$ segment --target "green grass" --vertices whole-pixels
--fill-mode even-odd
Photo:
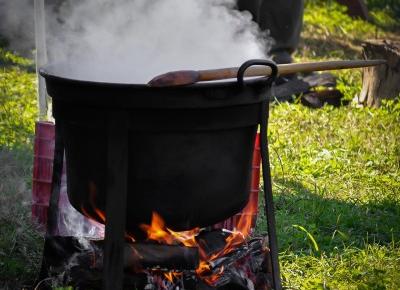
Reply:
[[[361,248],[349,247],[342,249],[338,249],[329,253],[322,253],[320,256],[297,254],[291,251],[281,253],[280,258],[283,271],[283,278],[288,289],[398,289],[400,278],[400,265],[399,261],[400,253],[398,246],[383,246],[376,244],[367,244]]]
[[[36,94],[36,79],[35,74],[28,69],[33,62],[18,56],[0,47],[0,65],[0,80],[0,147],[6,147],[11,148],[17,146],[25,146],[31,143],[34,130],[34,124],[37,115]]]
[[[0,289],[21,289],[26,286],[32,287],[40,266],[42,245],[43,239],[38,227],[31,220],[30,212],[31,202],[32,166],[33,162],[32,153],[33,149],[32,140],[37,113],[36,100],[36,80],[35,75],[32,71],[32,61],[21,57],[0,47]]]
[[[24,286],[33,286],[33,282],[36,278],[41,262],[41,254],[43,239],[38,227],[31,220],[30,212],[31,198],[32,154],[32,151],[25,148],[11,149],[2,148],[0,151],[0,289],[20,289]]]
[[[400,105],[398,101],[386,101],[380,109],[358,108],[353,105],[336,109],[328,106],[318,110],[309,109],[297,104],[275,104],[272,108],[270,123],[270,150],[276,210],[280,260],[284,286],[290,289],[398,289],[400,283]],[[344,14],[345,9],[332,1],[308,1],[301,46],[295,57],[303,61],[329,59],[350,59],[361,58],[361,41],[377,36],[399,40],[398,34],[392,32],[400,25],[386,9],[373,11],[376,25],[359,20],[354,20]],[[357,70],[334,72],[338,79],[338,87],[347,100],[352,100],[361,90],[361,72]],[[258,222],[258,231],[265,231],[265,221],[263,216]]]
[[[300,105],[288,104],[275,105],[272,109],[270,129],[270,140],[272,172],[273,176],[279,245],[282,259],[281,263],[285,286],[295,289],[324,288],[331,289],[371,289],[372,282],[376,283],[377,290],[389,278],[388,289],[397,289],[393,286],[400,283],[400,276],[394,269],[400,269],[400,107],[399,102],[387,102],[382,109],[361,109],[350,106],[337,109],[327,106],[320,110],[311,110]],[[264,220],[260,220],[259,229],[265,227]],[[379,279],[383,276],[387,276],[383,282]]]
[[[281,266],[284,285],[289,289],[398,289],[400,283],[400,102],[386,101],[380,109],[358,108],[352,105],[335,109],[328,106],[318,110],[309,109],[298,104],[274,104],[271,109],[270,128],[270,148]],[[37,113],[35,80],[32,61],[20,57],[4,48],[0,48],[0,289],[19,289],[25,285],[32,286],[39,267],[43,242],[37,227],[29,221],[32,155],[32,137]],[[382,4],[391,2],[368,0],[374,19],[374,24],[352,19],[344,14],[344,9],[333,1],[309,0],[307,4],[302,42],[296,56],[296,60],[311,60],[361,58],[361,40],[377,36],[399,40],[398,21],[395,17],[398,10],[385,8]],[[351,100],[361,91],[361,70],[348,70],[334,73],[338,76],[338,87],[344,94],[346,100]],[[265,217],[261,213],[258,222],[258,231],[265,231]]]

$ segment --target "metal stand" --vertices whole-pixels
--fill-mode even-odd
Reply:
[[[108,113],[108,119],[107,138],[108,142],[107,155],[107,187],[106,210],[105,244],[104,257],[103,282],[103,289],[108,290],[123,290],[123,259],[124,241],[126,218],[127,183],[128,167],[128,117],[126,112],[112,112]]]
[[[280,275],[276,229],[275,214],[274,209],[272,187],[270,168],[267,133],[268,128],[269,108],[269,102],[272,83],[274,82],[278,74],[278,70],[277,66],[274,62],[265,60],[250,60],[246,62],[239,68],[237,77],[239,85],[243,86],[245,85],[244,80],[245,73],[248,68],[255,65],[267,66],[271,68],[271,75],[266,80],[266,86],[269,88],[264,100],[260,105],[260,128],[261,148],[260,146],[263,174],[265,206],[265,214],[267,219],[269,243],[272,266],[273,285],[275,290],[282,290],[282,285]]]
[[[56,121],[55,126],[55,143],[53,165],[53,169],[51,191],[48,210],[47,215],[47,221],[45,241],[44,246],[43,253],[47,253],[49,238],[57,235],[57,230],[59,210],[58,206],[59,204],[61,185],[62,173],[64,158],[64,142],[61,131],[62,127],[59,122]],[[39,281],[48,278],[48,264],[46,260],[46,256],[43,255],[41,268],[39,276]]]
[[[108,170],[107,179],[106,216],[105,239],[104,262],[103,277],[103,289],[108,290],[123,290],[123,255],[126,217],[127,184],[128,164],[128,115],[124,112],[110,112],[108,118],[107,138],[108,142],[107,157]],[[48,211],[48,215],[46,232],[46,236],[43,253],[51,252],[53,246],[50,238],[57,235],[57,227],[58,223],[60,190],[64,157],[64,143],[61,123],[56,121],[55,132],[55,145],[53,166],[52,187]],[[48,274],[49,266],[44,255],[39,277],[39,281],[47,278]],[[50,289],[50,285],[42,285]]]
[[[269,110],[269,100],[262,102],[261,109],[261,124],[260,128],[261,146],[262,168],[263,172],[264,194],[265,202],[265,214],[267,218],[269,244],[271,257],[274,288],[276,290],[282,289],[278,256],[277,236],[276,231],[275,213],[273,201],[272,186],[271,176],[270,169],[269,154],[267,137]]]

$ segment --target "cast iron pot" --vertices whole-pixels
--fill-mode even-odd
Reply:
[[[154,211],[160,214],[170,229],[180,231],[213,225],[237,213],[247,204],[250,190],[252,155],[262,104],[269,97],[270,79],[265,78],[243,81],[244,70],[254,64],[275,65],[265,61],[249,61],[242,66],[237,81],[207,83],[181,87],[154,88],[144,84],[101,83],[68,78],[57,74],[57,66],[47,66],[39,72],[46,80],[47,90],[52,99],[54,117],[64,140],[67,171],[68,197],[74,208],[103,222],[101,217],[95,213],[95,208],[104,212],[106,207],[108,134],[106,128],[113,113],[127,114],[129,136],[127,157],[128,162],[127,207],[126,230],[140,236],[139,224],[149,224]]]

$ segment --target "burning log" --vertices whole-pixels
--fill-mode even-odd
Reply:
[[[229,235],[230,234],[226,231],[222,230],[213,230],[209,231],[203,231],[199,233],[196,237],[196,241],[201,248],[204,255],[208,257],[212,256],[212,255],[216,254],[224,249],[226,245],[226,239]]]
[[[58,276],[58,279],[64,280],[68,277],[78,285],[97,285],[97,283],[101,283],[103,266],[103,255],[104,241],[92,241],[70,237],[51,237],[46,240],[45,251],[44,255],[45,259],[44,264],[47,269],[50,269],[46,276],[51,277]],[[199,256],[198,249],[189,247],[135,242],[137,243],[126,243],[124,249],[124,269],[126,273],[133,273],[136,275],[127,275],[126,279],[137,281],[141,273],[148,270],[189,271],[193,272],[198,267],[199,261]]]
[[[124,250],[124,286],[136,289],[173,290],[177,289],[196,290],[259,290],[270,289],[271,283],[271,278],[268,272],[269,264],[269,251],[266,247],[266,240],[262,238],[255,238],[236,247],[230,252],[209,262],[209,271],[201,275],[196,274],[195,270],[198,266],[199,260],[199,249],[190,247],[165,245],[144,242],[126,243]],[[47,277],[51,277],[53,282],[58,281],[62,284],[68,284],[85,289],[100,289],[103,273],[103,255],[104,241],[94,241],[70,237],[53,237],[46,240],[45,253],[46,263],[49,270]],[[221,241],[229,234],[220,229],[203,233],[199,239],[203,245],[207,244],[211,245],[216,239]],[[209,252],[209,254],[217,252],[224,248],[221,242],[218,247]]]
[[[124,269],[137,272],[148,269],[184,270],[189,270],[194,271],[199,266],[199,257],[198,248],[187,247],[174,245],[167,245],[152,243],[144,243],[136,242],[134,243],[126,243],[124,249]],[[103,241],[99,242],[91,242],[91,247],[89,251],[85,250],[76,258],[85,260],[89,259],[93,268],[103,269]]]
[[[144,269],[153,269],[155,268],[171,270],[195,270],[199,264],[199,257],[198,248],[180,246],[142,243],[132,243],[134,244],[129,244],[125,247],[126,267],[131,269],[136,267],[139,265]]]

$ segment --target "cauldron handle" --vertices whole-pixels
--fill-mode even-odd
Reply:
[[[244,83],[244,78],[246,70],[250,67],[256,65],[261,65],[270,67],[272,72],[271,73],[266,79],[266,85],[269,86],[275,81],[278,75],[278,68],[276,63],[270,60],[256,59],[251,59],[253,60],[249,60],[242,64],[238,70],[237,76],[237,80],[239,85],[242,86],[246,83]]]

